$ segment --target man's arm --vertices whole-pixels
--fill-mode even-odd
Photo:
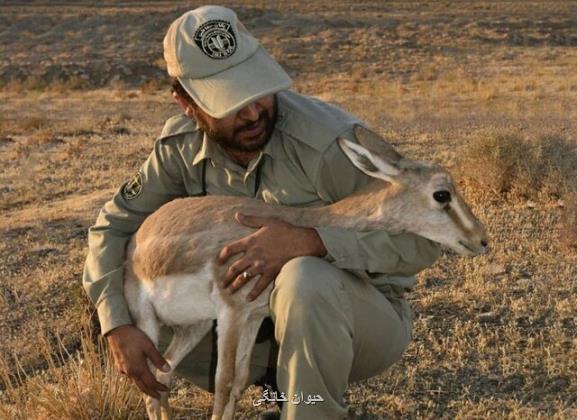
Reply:
[[[321,227],[316,229],[327,251],[327,258],[340,268],[362,272],[379,273],[397,276],[412,276],[433,263],[440,254],[439,245],[412,233],[404,233],[392,235],[383,230],[367,232],[358,232],[345,229],[329,227]],[[315,177],[315,185],[320,196],[324,201],[335,202],[353,193],[370,182],[371,178],[356,168],[343,153],[335,141],[324,154]],[[354,138],[351,133],[346,133],[345,138]]]
[[[83,285],[91,300],[95,303],[100,321],[102,334],[106,336],[117,370],[131,378],[142,391],[155,398],[160,398],[160,392],[164,392],[168,389],[156,380],[148,366],[148,359],[158,368],[165,371],[170,368],[164,359],[147,336],[137,328],[133,326],[123,291],[124,265],[126,254],[126,246],[132,236],[147,216],[168,201],[186,194],[174,151],[160,140],[155,143],[155,148],[136,176],[117,191],[113,198],[102,209],[95,224],[89,231],[89,250],[84,270]]]
[[[117,327],[132,323],[124,297],[123,286],[125,251],[128,242],[146,217],[165,203],[175,198],[187,195],[182,181],[182,175],[178,173],[176,165],[169,163],[174,157],[170,148],[163,146],[162,141],[157,141],[154,150],[140,169],[137,175],[118,190],[110,201],[106,203],[100,213],[94,226],[89,229],[88,239],[89,249],[83,276],[83,285],[88,295],[96,306],[103,335]]]
[[[386,274],[399,277],[411,276],[433,263],[439,256],[439,246],[431,241],[410,233],[391,235],[383,230],[367,232],[359,232],[333,227],[320,227],[313,229],[294,226],[274,218],[238,215],[237,219],[240,223],[258,230],[246,237],[226,245],[219,254],[219,263],[224,264],[233,254],[243,255],[229,266],[222,283],[233,293],[249,281],[252,276],[260,273],[260,277],[247,298],[254,299],[272,282],[284,264],[289,260],[298,256],[313,256],[324,257],[340,268],[351,270],[370,279],[370,274]],[[335,202],[353,193],[372,180],[360,171],[349,161],[335,141],[324,154],[318,168],[315,185],[320,197],[327,202]],[[246,279],[241,273],[246,270],[251,274]],[[351,131],[346,138],[353,137]]]

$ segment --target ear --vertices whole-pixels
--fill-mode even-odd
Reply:
[[[179,104],[184,113],[189,117],[194,119],[195,118],[194,113],[192,107],[185,98],[180,95],[176,92],[173,92],[173,97]]]
[[[366,174],[372,177],[382,179],[388,182],[393,183],[397,175],[399,175],[400,171],[396,166],[384,160],[380,157],[372,153],[364,147],[343,138],[339,138],[338,143],[342,150],[355,166]]]
[[[393,146],[376,133],[358,124],[354,128],[354,134],[358,143],[374,154],[379,156],[391,164],[396,165],[403,157],[395,150]]]

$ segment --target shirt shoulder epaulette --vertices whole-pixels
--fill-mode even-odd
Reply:
[[[193,133],[198,131],[196,122],[185,114],[180,114],[172,117],[167,120],[158,139],[159,140],[187,133]]]
[[[327,150],[334,143],[336,138],[346,132],[351,131],[354,125],[361,123],[358,119],[338,107],[315,98],[302,95],[289,91],[283,91],[278,94],[279,102],[279,111],[283,119],[279,129],[286,133],[299,142],[305,144],[321,153]]]

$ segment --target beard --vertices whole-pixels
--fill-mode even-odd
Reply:
[[[220,132],[219,130],[209,126],[202,121],[198,121],[202,130],[205,131],[209,138],[219,144],[223,149],[238,152],[254,152],[262,150],[270,140],[275,126],[277,115],[277,103],[275,98],[272,109],[272,115],[265,109],[260,112],[257,120],[236,128],[231,135]],[[251,129],[262,124],[263,128],[258,134],[253,137],[248,137],[244,134]]]

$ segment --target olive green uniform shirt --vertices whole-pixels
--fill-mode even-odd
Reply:
[[[251,161],[246,169],[234,162],[185,115],[175,116],[167,121],[152,153],[141,167],[137,176],[118,190],[110,201],[105,204],[88,236],[89,250],[83,277],[84,288],[96,306],[103,335],[119,326],[132,323],[123,292],[123,276],[126,245],[146,217],[165,203],[178,197],[203,195],[227,195],[256,197],[266,202],[294,206],[324,206],[339,200],[367,184],[371,178],[355,168],[341,150],[336,140],[339,136],[353,140],[352,128],[358,120],[336,107],[315,99],[287,91],[277,94],[278,113],[276,125],[270,140],[258,157]],[[381,292],[397,296],[414,285],[416,273],[434,262],[439,255],[439,247],[428,240],[409,233],[391,235],[384,231],[358,232],[339,228],[317,227],[317,231],[327,250],[327,259],[340,268],[350,270],[372,282]]]

